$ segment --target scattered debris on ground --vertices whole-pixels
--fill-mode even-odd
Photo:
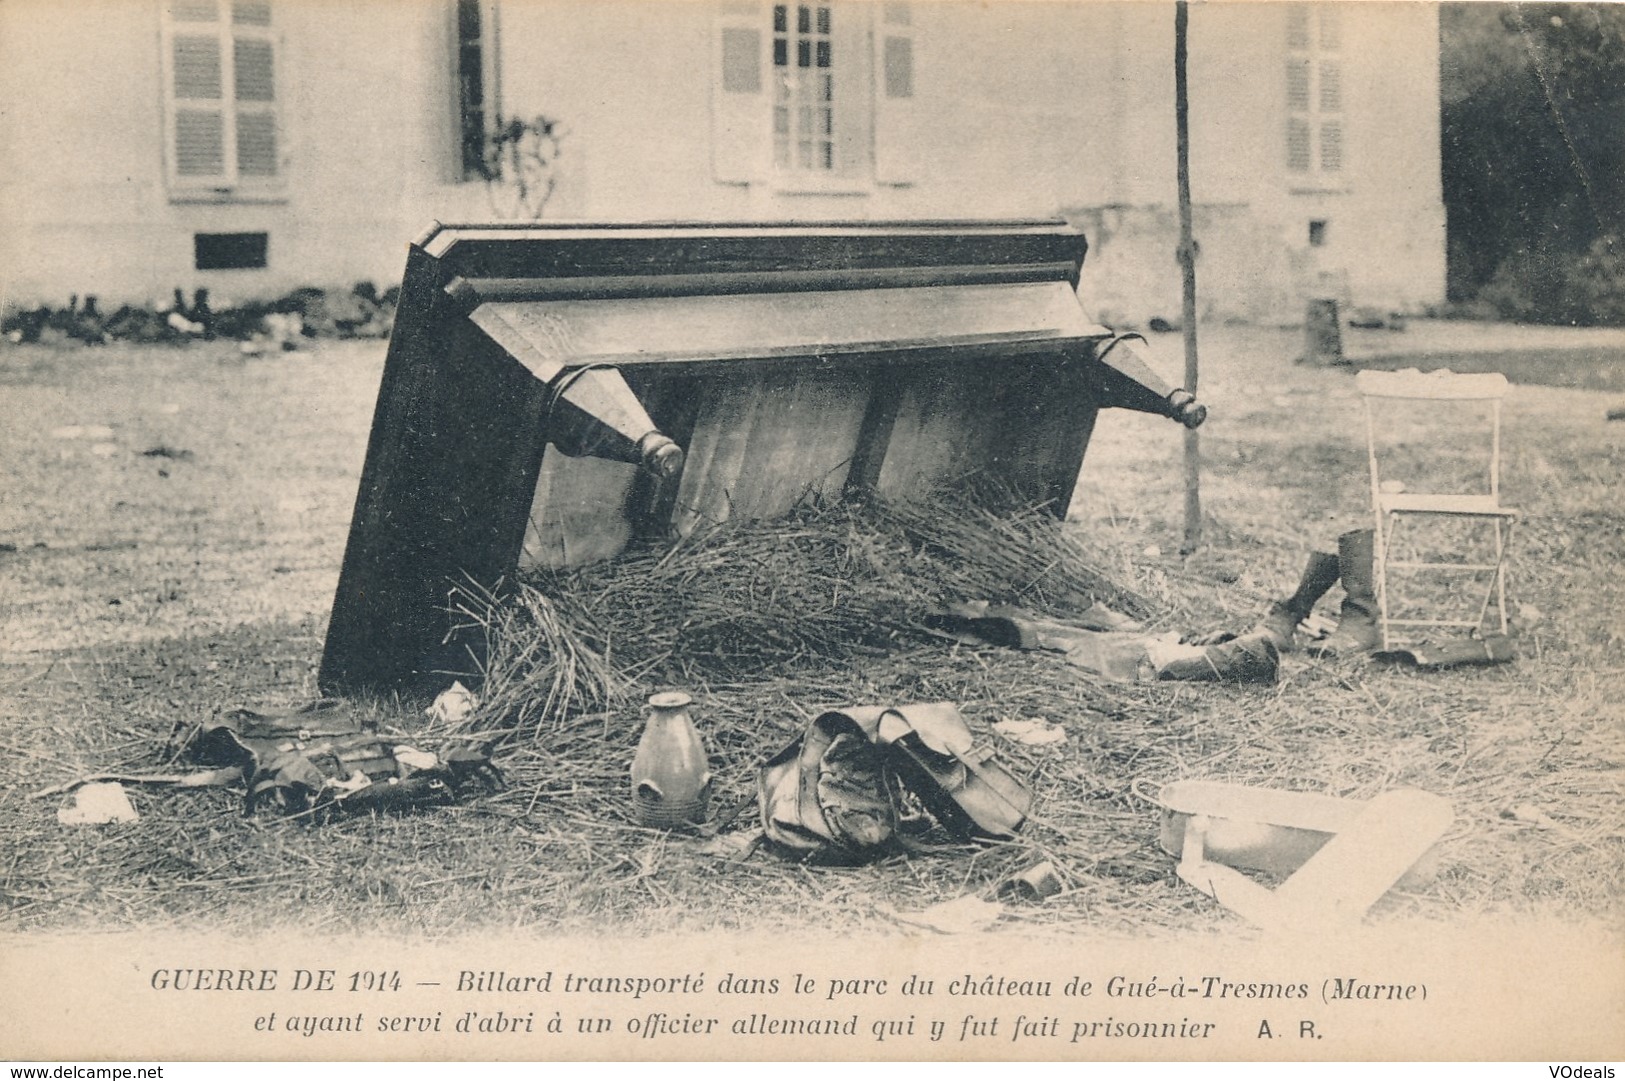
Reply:
[[[141,818],[131,803],[123,786],[116,782],[95,782],[86,784],[76,789],[72,803],[59,809],[57,813],[58,821],[65,825],[101,825],[136,822]]]
[[[1063,727],[1053,724],[1042,718],[1030,719],[1004,719],[993,724],[992,729],[1002,736],[1017,743],[1030,746],[1042,746],[1066,742],[1067,735]]]
[[[432,753],[400,741],[360,718],[355,708],[335,700],[319,700],[300,710],[275,714],[235,708],[196,725],[181,725],[172,740],[172,753],[201,765],[238,773],[245,787],[244,814],[269,806],[286,814],[323,822],[350,813],[397,812],[452,804],[473,795],[499,790],[504,782],[483,744],[452,742]]]

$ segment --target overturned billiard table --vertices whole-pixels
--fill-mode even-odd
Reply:
[[[467,649],[450,639],[449,595],[472,581],[493,589],[519,571],[613,558],[638,536],[681,534],[706,521],[779,516],[808,497],[845,498],[872,492],[894,499],[958,484],[1045,500],[1064,516],[1099,408],[1118,407],[1165,415],[1195,428],[1206,414],[1189,393],[1166,386],[1139,358],[1136,340],[1092,323],[1075,291],[1088,244],[1082,234],[1057,221],[749,224],[526,224],[433,226],[410,249],[319,677],[323,693],[421,691],[444,685],[447,668],[467,667]]]

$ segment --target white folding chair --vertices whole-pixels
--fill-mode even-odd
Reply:
[[[1373,574],[1379,608],[1383,651],[1394,641],[1422,638],[1432,629],[1458,628],[1479,636],[1494,602],[1500,633],[1507,633],[1506,570],[1511,532],[1520,511],[1500,505],[1501,407],[1508,385],[1500,373],[1462,374],[1440,371],[1423,373],[1413,369],[1399,372],[1361,371],[1355,377],[1366,411],[1371,497],[1375,529]],[[1420,618],[1409,614],[1415,602],[1408,599],[1404,615],[1398,615],[1391,572],[1404,572],[1400,577],[1427,572],[1484,576],[1484,590],[1470,619],[1462,606],[1456,618]],[[1396,559],[1395,541],[1402,527],[1430,519],[1465,524],[1466,548],[1456,559],[1427,558],[1427,553]],[[1485,436],[1479,416],[1488,413],[1487,454],[1480,457],[1462,435]],[[1409,479],[1397,479],[1392,468],[1394,457],[1408,457]],[[1408,423],[1392,424],[1396,410],[1409,409]],[[1488,526],[1489,535],[1473,531],[1475,525]]]

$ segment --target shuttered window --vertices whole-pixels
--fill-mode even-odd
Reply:
[[[782,3],[753,0],[718,0],[714,42],[712,153],[715,178],[732,183],[773,182],[787,189],[834,184],[905,183],[911,179],[912,116],[917,74],[909,3]]]
[[[213,193],[222,195],[259,193],[277,184],[281,174],[277,50],[270,0],[167,0],[164,4],[163,65],[166,95],[166,158],[171,186],[178,194]]]
[[[1344,163],[1344,132],[1345,126],[1341,47],[1342,38],[1341,11],[1335,3],[1291,4],[1285,8],[1286,69],[1285,73],[1286,163],[1289,172],[1334,178],[1341,175]]]

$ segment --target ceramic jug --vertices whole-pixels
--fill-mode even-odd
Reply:
[[[650,713],[631,766],[634,817],[642,825],[657,828],[671,828],[704,823],[708,812],[712,783],[703,741],[690,716],[691,697],[681,692],[665,692],[649,698]]]

